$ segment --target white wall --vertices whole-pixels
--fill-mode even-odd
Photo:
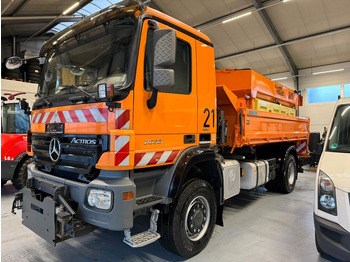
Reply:
[[[333,109],[336,102],[326,103],[318,103],[308,104],[307,89],[317,87],[333,85],[341,85],[342,89],[342,98],[343,96],[343,84],[350,84],[350,62],[346,63],[342,63],[328,66],[317,67],[310,69],[299,70],[299,88],[302,92],[304,104],[299,111],[299,116],[310,117],[310,131],[323,133],[324,127],[328,127]],[[272,79],[287,77],[285,80],[275,80],[280,84],[292,89],[296,89],[291,73],[287,72],[285,73],[275,74],[266,76]],[[315,75],[311,74],[314,72],[321,72],[336,69],[344,69],[344,71]]]
[[[267,77],[276,82],[282,85],[291,89],[296,90],[296,86],[292,77],[291,78],[291,74],[288,72],[284,72],[286,73],[281,73],[277,74],[267,75]],[[284,78],[287,77],[287,79],[282,79],[280,78]],[[281,80],[278,80],[279,78]],[[277,80],[275,80],[276,78]]]
[[[11,80],[1,79],[1,95],[6,97],[7,98],[8,96],[3,94],[6,93],[15,94],[21,92],[26,92],[26,94],[17,96],[14,98],[26,98],[27,102],[30,104],[31,108],[36,98],[36,97],[33,96],[37,93],[38,84],[36,84],[25,82]]]
[[[311,88],[318,87],[333,85],[342,85],[342,97],[343,95],[343,84],[350,84],[350,63],[342,63],[334,65],[302,70],[299,70],[299,88],[302,92],[304,100],[304,105],[300,107],[299,116],[305,116],[310,117],[310,132],[319,132],[322,134],[324,127],[328,127],[334,107],[336,102],[324,103],[318,103],[308,104],[307,89]],[[317,75],[312,75],[313,72],[318,72],[332,70],[337,69],[341,69],[344,68],[344,71],[339,72],[335,72]]]

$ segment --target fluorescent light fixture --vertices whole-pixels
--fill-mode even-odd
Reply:
[[[65,15],[71,11],[79,5],[79,2],[74,3],[71,7],[70,7],[63,12],[62,14]]]
[[[223,24],[229,22],[233,21],[234,20],[238,19],[242,17],[248,16],[248,15],[252,14],[252,12],[249,12],[245,13],[241,15],[236,16],[226,20],[222,21]]]
[[[57,41],[58,41],[73,31],[74,30],[70,30],[64,34],[57,39]]]
[[[283,77],[279,78],[271,79],[272,81],[285,80],[288,78],[286,77]]]
[[[322,74],[336,72],[344,71],[344,69],[337,69],[333,70],[331,70],[325,71],[311,73],[314,75]]]
[[[289,0],[282,0],[282,2],[287,2],[291,0]]]

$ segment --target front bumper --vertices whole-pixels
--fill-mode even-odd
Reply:
[[[314,221],[315,227],[316,237],[318,244],[322,251],[331,256],[343,261],[350,261],[350,233],[337,224],[324,219],[314,214]]]
[[[14,173],[19,162],[20,161],[11,161],[1,160],[1,179],[6,180],[11,180],[13,178],[14,174]]]
[[[57,214],[60,214],[59,207],[63,206],[68,215],[71,214],[72,218],[67,220],[76,220],[82,223],[87,223],[94,226],[114,230],[121,231],[132,228],[133,224],[133,210],[134,200],[123,200],[123,193],[133,191],[135,196],[135,185],[129,178],[128,171],[101,171],[100,176],[96,179],[87,184],[65,179],[47,174],[38,170],[33,162],[28,167],[28,176],[29,178],[27,186],[21,190],[23,193],[23,209],[22,214],[23,224],[48,241],[58,242],[55,236],[60,231],[58,220],[62,218]],[[100,211],[92,208],[86,203],[87,191],[90,188],[109,190],[113,191],[113,208],[109,211]],[[68,207],[62,204],[65,200]],[[52,231],[56,233],[45,233]],[[68,210],[70,206],[72,210]],[[54,237],[56,239],[49,239]]]

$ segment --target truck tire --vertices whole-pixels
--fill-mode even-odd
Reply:
[[[277,176],[274,182],[276,182],[274,184],[277,190],[282,193],[287,193],[285,194],[291,193],[294,189],[296,181],[297,175],[297,164],[294,156],[290,154],[287,158],[283,169],[281,174]]]
[[[18,167],[17,167],[15,175],[13,179],[12,180],[13,186],[18,190],[22,189],[25,185],[26,187],[26,182],[28,177],[27,174],[27,167],[33,160],[32,158],[28,158],[21,162],[20,162]]]
[[[178,198],[174,202],[169,214],[161,217],[161,244],[167,249],[183,257],[189,258],[201,252],[207,245],[211,237],[215,224],[217,212],[216,198],[213,189],[205,180],[193,179],[184,184]]]

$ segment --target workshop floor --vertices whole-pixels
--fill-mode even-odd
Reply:
[[[314,240],[313,213],[312,209],[314,197],[313,193],[315,172],[306,171],[299,176],[294,192],[288,195],[266,192],[262,189],[255,191],[245,191],[225,203],[224,214],[224,227],[216,226],[211,240],[206,248],[199,255],[187,260],[192,262],[213,261],[227,262],[242,261],[303,261],[307,262],[318,261],[330,261],[320,257],[316,250]],[[91,233],[76,239],[70,239],[53,247],[21,224],[21,211],[16,215],[11,214],[11,206],[15,190],[10,182],[1,189],[1,261],[6,262],[14,261],[18,262],[25,261],[72,261],[76,262],[85,261],[124,261],[182,261],[186,260],[163,249],[159,242],[137,249],[133,249],[123,243],[123,232],[115,232],[102,229],[98,229]],[[147,225],[150,218],[144,217]]]

